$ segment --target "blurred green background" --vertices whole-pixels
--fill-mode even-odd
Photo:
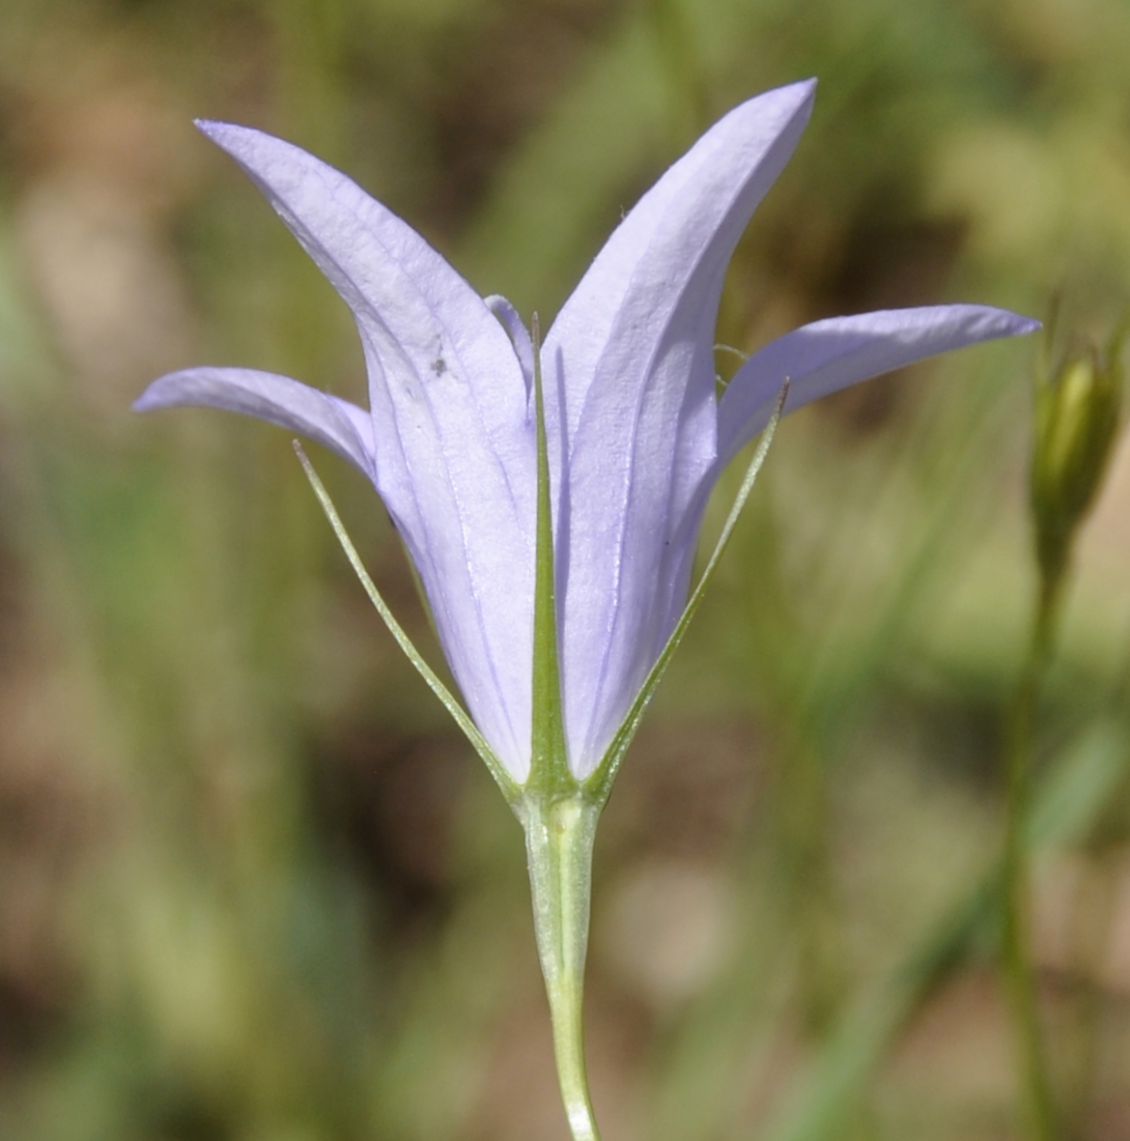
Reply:
[[[530,922],[521,834],[490,781],[368,609],[280,432],[202,411],[139,419],[128,405],[160,372],[206,362],[270,368],[362,400],[361,355],[345,309],[238,171],[191,128],[194,115],[269,128],[342,167],[427,236],[480,288],[549,318],[627,205],[717,116],[749,95],[810,74],[822,80],[814,118],[796,157],[738,249],[718,339],[746,350],[806,319],[895,305],[978,300],[1042,316],[1061,293],[1065,349],[1106,335],[1130,299],[1130,6],[1122,0],[622,0],[5,0],[0,17],[0,1137],[14,1141],[548,1141],[565,1137]],[[1002,834],[1001,727],[1021,664],[1034,586],[1025,487],[1037,342],[977,348],[828,401],[788,421],[720,574],[621,775],[598,841],[588,1012],[593,1093],[609,1141],[1019,1138],[1013,1040],[994,962],[997,931],[984,893]],[[1056,1084],[1075,1139],[1130,1139],[1130,447],[1123,447],[1085,537],[1039,724],[1034,943]],[[434,662],[438,657],[392,529],[362,479],[325,455],[315,457],[380,585]]]

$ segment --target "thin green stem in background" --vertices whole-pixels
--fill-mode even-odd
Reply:
[[[977,954],[1002,914],[1005,877],[1002,854],[911,950],[898,969],[846,1010],[801,1078],[793,1086],[779,1110],[757,1135],[758,1141],[842,1141],[844,1120],[858,1107],[884,1060],[889,1056],[908,1025],[934,995]],[[1026,861],[1032,852],[1067,847],[1085,835],[1126,776],[1128,763],[1120,724],[1108,720],[1092,727],[1042,776],[1026,807],[1018,841],[1023,845]]]
[[[1127,328],[1125,322],[1113,335],[1104,351],[1095,348],[1066,360],[1054,373],[1046,361],[1037,380],[1033,447],[1029,478],[1038,593],[1033,612],[1030,642],[1010,714],[1006,744],[1007,819],[1004,864],[1004,919],[1002,965],[1012,1006],[1019,1049],[1023,1097],[1034,1141],[1051,1141],[1061,1135],[1040,1026],[1037,988],[1033,969],[1029,913],[1029,869],[1019,834],[1026,809],[1040,695],[1054,649],[1063,593],[1069,580],[1076,534],[1102,488],[1120,430],[1122,394],[1121,356]],[[1050,356],[1052,336],[1045,342]]]
[[[1003,902],[1002,965],[1012,1008],[1020,1062],[1023,1098],[1032,1136],[1039,1141],[1053,1141],[1059,1134],[1040,1021],[1031,943],[1029,863],[1022,833],[1028,810],[1035,719],[1042,683],[1051,659],[1064,577],[1062,570],[1041,575],[1027,656],[1009,716],[1006,765],[1006,831],[1003,870]]]
[[[1069,580],[1077,531],[1101,492],[1120,431],[1123,381],[1121,355],[1130,324],[1124,319],[1103,350],[1094,347],[1074,355],[1053,370],[1051,363],[1056,310],[1045,343],[1045,359],[1036,379],[1033,447],[1028,475],[1038,587],[1028,651],[1010,713],[1006,746],[1007,811],[1002,961],[1015,1021],[1025,1106],[1034,1141],[1052,1141],[1061,1135],[1039,1019],[1038,994],[1033,966],[1029,912],[1029,870],[1019,833],[1026,808],[1041,691],[1054,650],[1063,593]]]

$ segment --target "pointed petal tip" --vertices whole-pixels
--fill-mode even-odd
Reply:
[[[216,120],[194,119],[194,126],[210,141],[232,156],[238,158],[235,152],[240,141],[248,141],[258,138],[272,138],[266,133],[252,127]]]
[[[232,125],[221,121],[205,119],[206,118],[194,118],[193,123],[197,130],[198,130],[207,137],[214,138],[216,134],[220,133]]]
[[[988,326],[986,339],[991,339],[1024,336],[1038,332],[1044,327],[1041,321],[1009,310],[991,306],[973,305],[955,305],[948,307],[957,310],[966,310],[971,316],[983,318]]]
[[[814,76],[788,84],[766,94],[774,97],[791,99],[795,104],[797,111],[803,110],[807,114],[811,113],[817,91],[818,81]]]
[[[806,119],[810,117],[814,106],[819,81],[814,77],[796,82],[790,88],[797,93],[799,108],[803,109]]]
[[[150,384],[145,390],[131,405],[131,411],[143,413],[167,407],[171,402],[170,398],[169,385],[165,383],[168,378],[162,377]]]
[[[141,413],[195,405],[208,402],[199,400],[199,379],[201,374],[213,370],[205,369],[186,369],[165,374],[150,383],[138,398],[131,405],[131,411]]]
[[[817,82],[815,78],[798,81],[755,95],[736,106],[718,122],[704,138],[708,137],[719,131],[737,131],[736,137],[745,138],[749,132],[756,133],[767,128],[779,132],[804,129],[811,117],[814,105]]]
[[[792,114],[803,113],[806,118],[810,115],[814,103],[818,80],[814,77],[790,83],[754,96],[739,105],[735,110],[772,107],[790,106]]]
[[[250,129],[221,121],[202,119],[194,119],[194,126],[210,141],[230,154],[231,149],[229,141],[234,134]]]

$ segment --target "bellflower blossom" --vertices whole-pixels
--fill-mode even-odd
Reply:
[[[1035,323],[1002,310],[965,305],[896,310],[815,322],[763,347],[738,370],[720,400],[715,392],[714,331],[726,266],[743,229],[793,152],[810,113],[815,84],[806,81],[754,98],[729,113],[659,180],[617,228],[548,331],[542,351],[554,515],[561,681],[569,766],[580,780],[593,772],[682,611],[708,494],[734,455],[765,427],[783,381],[790,380],[789,410],[883,372],[965,345],[1032,331]],[[135,405],[140,410],[201,404],[252,415],[316,440],[348,459],[371,480],[393,519],[423,583],[445,654],[476,724],[515,782],[524,783],[530,770],[531,681],[529,663],[533,635],[536,456],[532,345],[513,308],[501,298],[482,299],[418,234],[340,173],[288,143],[247,128],[204,121],[199,128],[243,167],[355,314],[368,369],[369,411],[285,377],[248,369],[200,367],[158,379]]]
[[[501,778],[516,796],[537,783],[538,693],[557,709],[560,789],[583,789],[598,772],[685,612],[696,546],[710,493],[728,464],[768,425],[786,380],[788,411],[878,374],[963,346],[1034,331],[1037,323],[997,308],[957,305],[895,310],[817,321],[764,346],[739,368],[719,398],[714,367],[715,327],[727,265],[748,220],[791,156],[811,113],[815,83],[802,82],[754,98],[728,113],[661,177],[617,227],[537,347],[509,302],[480,296],[422,237],[342,174],[296,147],[252,129],[205,121],[199,128],[241,165],[353,311],[368,371],[368,410],[280,375],[239,368],[193,368],[160,378],[137,401],[138,410],[200,404],[251,415],[312,438],[349,460],[371,481],[393,519],[422,582],[446,659]],[[595,1137],[579,1045],[579,979],[587,928],[589,852],[552,846],[576,821],[562,816],[549,830],[526,825],[542,961],[549,986],[562,1082],[575,1137]],[[549,686],[538,691],[535,613],[549,612]],[[590,853],[594,812],[582,829]]]

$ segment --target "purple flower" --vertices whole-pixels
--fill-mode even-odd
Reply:
[[[966,305],[896,310],[815,322],[769,344],[742,365],[719,400],[714,369],[715,324],[727,265],[744,227],[788,160],[810,115],[815,84],[807,81],[764,94],[732,110],[656,183],[616,229],[548,331],[542,349],[555,540],[559,660],[569,768],[579,780],[594,772],[683,610],[706,502],[726,464],[766,425],[786,377],[790,410],[869,377],[969,344],[1032,332],[1038,323],[1002,310]],[[372,481],[400,532],[426,592],[445,654],[476,724],[508,773],[519,785],[529,776],[537,484],[532,342],[512,307],[501,298],[482,298],[419,235],[340,173],[288,143],[244,127],[202,122],[200,129],[241,164],[355,314],[370,380],[368,411],[279,375],[243,369],[200,367],[162,377],[136,402],[138,410],[201,404],[256,416],[317,440],[351,461]]]

